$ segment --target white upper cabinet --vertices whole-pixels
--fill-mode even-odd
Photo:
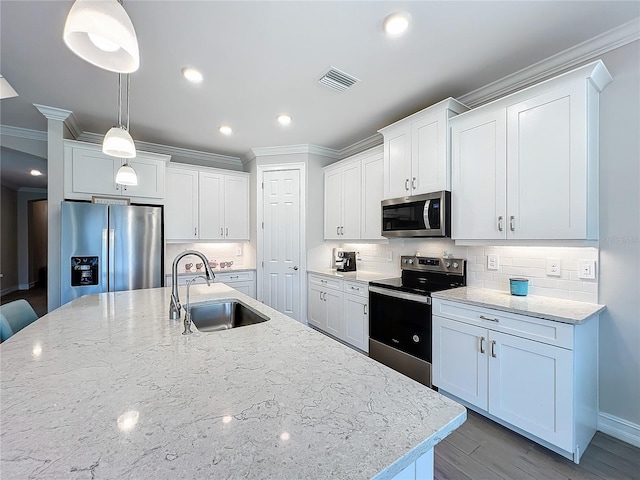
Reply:
[[[249,240],[249,174],[238,172],[228,172],[221,170],[187,166],[168,166],[167,171],[167,196],[165,210],[165,235],[168,240]]]
[[[375,147],[324,168],[324,238],[328,240],[342,240],[381,239],[380,233],[382,186],[382,147]]]
[[[128,162],[136,172],[139,184],[133,187],[115,184],[115,175],[125,160],[102,154],[101,145],[65,140],[64,169],[64,190],[66,199],[85,200],[91,200],[92,196],[126,197],[137,203],[163,204],[165,195],[165,169],[170,157],[165,155],[137,152],[137,156]]]
[[[362,197],[361,220],[361,239],[386,239],[381,234],[381,202],[383,198],[383,171],[384,169],[382,148],[371,150],[361,161],[362,189],[361,193]]]
[[[506,114],[504,109],[479,112],[475,115],[462,115],[452,122],[452,155],[454,163],[452,185],[452,207],[455,213],[452,217],[452,231],[455,238],[473,238],[496,239],[504,238],[504,218],[506,214]]]
[[[165,235],[166,239],[198,239],[198,172],[192,169],[176,168],[171,166],[167,168],[167,192],[165,206]]]
[[[451,120],[452,160],[452,235],[453,239],[480,240],[521,239],[526,240],[551,239],[595,240],[598,236],[598,94],[612,78],[603,63],[598,61],[463,114]]]
[[[453,99],[449,98],[397,122],[380,130],[384,137],[384,199],[451,189],[449,143],[449,119],[458,114],[467,111],[467,107]]]

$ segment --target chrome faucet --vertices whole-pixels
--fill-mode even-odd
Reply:
[[[181,306],[179,298],[177,275],[178,262],[184,257],[190,255],[197,255],[203,262],[205,270],[205,279],[209,282],[215,278],[215,276],[209,265],[207,258],[203,253],[195,250],[186,250],[178,254],[175,258],[172,265],[172,291],[170,303],[170,319],[178,320],[181,315]]]
[[[191,330],[191,322],[190,299],[190,286],[199,278],[206,280],[208,286],[210,286],[210,281],[206,276],[199,275],[187,281],[187,301],[185,309],[184,328],[183,335],[188,335],[193,333]]]

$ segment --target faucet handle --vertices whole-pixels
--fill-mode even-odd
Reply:
[[[193,333],[191,329],[191,317],[188,308],[185,312],[184,325],[184,330],[181,335],[189,335]]]

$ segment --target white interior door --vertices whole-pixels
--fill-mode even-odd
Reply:
[[[263,174],[263,254],[263,303],[295,319],[300,320],[301,293],[300,288],[300,237],[300,170],[290,170],[266,171]]]

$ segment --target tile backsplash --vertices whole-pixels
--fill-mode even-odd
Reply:
[[[173,260],[176,255],[186,250],[194,250],[202,252],[206,257],[210,261],[222,262],[233,261],[232,269],[243,268],[255,268],[255,255],[254,250],[248,242],[240,242],[236,243],[167,243],[165,253],[165,274],[171,274]],[[195,271],[195,264],[200,263],[199,257],[192,255],[184,257],[179,263],[178,268],[179,273],[185,272],[185,264],[189,263],[193,263],[192,271]]]
[[[337,245],[346,250],[360,252],[360,259],[357,263],[358,269],[382,273],[387,273],[392,277],[400,274],[399,261],[401,255],[415,255],[417,251],[421,256],[432,256],[441,257],[446,251],[457,257],[467,259],[467,285],[505,291],[509,291],[509,277],[529,278],[529,294],[596,303],[598,299],[598,249],[593,247],[536,247],[494,246],[456,246],[452,240],[442,239],[424,240],[406,239],[404,240],[392,240],[387,244],[361,244],[357,243]],[[579,278],[578,265],[581,260],[596,261],[596,279],[590,280]],[[548,261],[557,261],[559,268],[559,276],[551,276],[547,274]],[[487,255],[498,255],[498,270],[487,269]]]

